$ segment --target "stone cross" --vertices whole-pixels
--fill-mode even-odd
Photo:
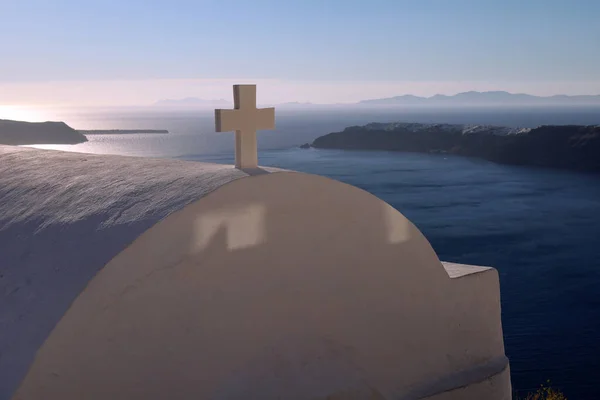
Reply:
[[[216,132],[235,131],[235,167],[239,169],[252,168],[258,168],[257,146],[256,131],[259,130],[275,129],[275,108],[269,108],[257,109],[256,104],[256,85],[233,85],[234,99],[234,109],[215,109],[215,120]]]

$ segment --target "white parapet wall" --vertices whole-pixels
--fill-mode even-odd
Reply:
[[[0,353],[0,399],[326,399],[511,399],[509,365],[504,353],[498,275],[494,269],[441,263],[425,237],[402,214],[368,192],[327,178],[288,171],[259,169],[248,172],[213,164],[54,152],[0,146],[0,286]]]

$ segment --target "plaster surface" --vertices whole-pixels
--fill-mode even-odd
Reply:
[[[166,216],[201,198],[221,186],[249,175],[231,166],[157,159],[71,153],[0,145],[0,399],[7,399],[26,372],[37,350],[77,296],[100,269],[144,232]]]
[[[420,397],[425,400],[459,400],[482,399],[512,400],[512,392],[510,378],[510,369],[508,365],[508,360],[499,359],[497,364],[505,366],[499,372],[483,377],[483,375],[478,377],[468,376],[469,380],[467,385],[466,381],[460,386],[453,384],[451,388],[442,391],[427,397]],[[418,397],[407,397],[403,400],[410,400],[420,398]],[[485,368],[486,373],[489,368]],[[460,385],[460,377],[458,381]]]
[[[503,390],[479,390],[479,384],[495,378],[507,365],[503,346],[497,273],[491,268],[450,276],[425,238],[412,223],[383,201],[355,187],[321,177],[283,171],[234,180],[156,223],[108,263],[80,294],[43,344],[14,399],[62,398],[67,399],[182,399],[191,397],[209,399],[261,398],[314,399],[324,398],[399,399],[433,398],[462,390],[465,399],[472,393],[492,393],[491,400],[506,398],[506,375],[502,375]]]
[[[488,267],[468,265],[461,264],[448,262],[442,262],[443,267],[451,278],[457,278],[469,275],[488,271],[493,268]]]
[[[397,210],[361,189],[322,177],[286,171],[256,168],[243,171],[230,166],[138,158],[67,153],[0,146],[0,353],[0,399],[241,399],[416,399],[449,400],[470,398],[510,399],[510,375],[503,344],[497,271],[491,268],[441,263],[425,237]]]
[[[219,109],[215,110],[215,128],[216,132],[235,131],[235,167],[241,169],[258,167],[257,145],[256,130],[271,130],[275,128],[275,108],[269,108],[257,109],[256,104],[256,85],[233,85],[234,103],[234,110],[228,110]]]

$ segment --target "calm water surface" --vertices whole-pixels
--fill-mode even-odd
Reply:
[[[462,120],[452,115],[414,115],[404,118],[389,114],[327,117],[323,115],[301,116],[282,113],[278,118],[278,132],[260,134],[259,140],[263,148],[259,155],[261,164],[323,175],[360,187],[388,202],[405,215],[425,234],[442,260],[496,267],[500,274],[505,345],[511,364],[513,387],[520,391],[530,390],[549,379],[573,400],[600,400],[600,215],[600,177],[560,171],[498,165],[485,161],[439,155],[325,150],[302,150],[289,147],[309,141],[322,134],[356,123],[408,119],[415,121],[495,123],[507,125],[532,126],[518,122],[555,119],[545,123],[600,123],[600,118],[593,122],[594,114],[570,115],[535,115],[499,116],[463,115]],[[214,134],[212,115],[95,115],[79,115],[66,122],[79,129],[138,128],[170,129],[170,135],[93,136],[90,142],[74,146],[49,146],[74,151],[177,158],[232,164],[233,134]]]

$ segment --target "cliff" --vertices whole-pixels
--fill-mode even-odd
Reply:
[[[73,129],[63,122],[48,122],[36,123],[7,120],[0,120],[0,144],[17,145],[44,144],[73,144],[85,142],[87,141],[86,137],[82,134]]]
[[[600,125],[592,126],[542,126],[532,129],[516,129],[503,127],[436,124],[423,124],[393,123],[389,124],[373,123],[368,125],[350,127],[341,132],[332,133],[317,138],[311,146],[317,148],[351,149],[358,150],[380,150],[429,153],[444,153],[481,158],[503,164],[539,166],[594,172],[600,172]]]

